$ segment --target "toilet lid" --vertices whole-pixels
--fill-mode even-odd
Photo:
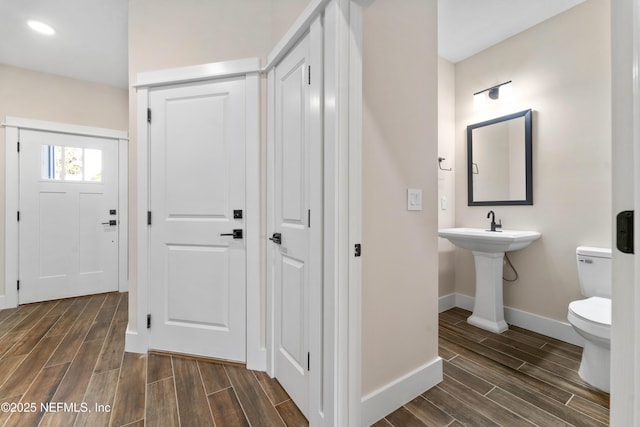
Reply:
[[[611,300],[607,298],[595,297],[574,301],[570,303],[569,308],[571,312],[587,321],[609,326],[611,325]]]

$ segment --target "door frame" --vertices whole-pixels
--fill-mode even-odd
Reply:
[[[374,0],[313,0],[273,50],[263,71],[268,73],[268,147],[273,145],[273,96],[274,78],[272,70],[308,31],[313,36],[310,41],[312,74],[324,82],[317,92],[311,87],[312,109],[312,134],[321,135],[322,155],[321,174],[322,197],[318,202],[323,212],[321,235],[322,260],[321,265],[322,280],[314,291],[320,293],[323,308],[311,313],[310,352],[321,355],[319,372],[310,374],[310,425],[361,426],[361,259],[354,254],[354,245],[361,243],[361,225],[362,81],[362,18],[364,9],[372,4]],[[271,309],[267,316],[268,345],[270,353],[274,352],[273,339],[274,313]],[[319,112],[314,119],[314,102],[319,102]],[[272,247],[267,247],[267,263],[271,256]],[[268,372],[273,375],[273,365],[269,364]],[[274,293],[268,285],[269,298]],[[273,231],[268,223],[268,233]]]
[[[637,72],[640,62],[640,0],[618,0],[611,2],[612,92],[612,172],[613,176],[612,213],[612,243],[613,265],[611,346],[611,425],[637,425],[640,421],[640,335],[640,315],[637,310],[640,305],[640,256],[633,254],[625,254],[616,249],[616,215],[623,210],[634,210],[634,240],[637,247],[640,243],[640,79]]]
[[[17,145],[20,130],[33,130],[54,133],[103,138],[118,144],[118,206],[119,213],[118,274],[118,292],[128,292],[128,141],[128,132],[117,130],[14,117],[7,116],[3,125],[5,129],[5,184],[6,188],[5,217],[5,292],[0,297],[0,309],[18,307],[18,293],[16,284],[19,279],[19,225],[17,219],[20,197],[19,174],[19,156]]]
[[[146,119],[149,106],[149,90],[163,86],[244,76],[245,80],[246,118],[246,213],[245,217],[246,267],[246,368],[265,371],[266,367],[266,350],[261,337],[262,300],[261,289],[261,241],[265,239],[260,234],[260,116],[259,108],[260,78],[260,64],[258,58],[244,59],[139,73],[134,87],[137,91],[137,168],[138,172],[136,221],[137,225],[137,293],[130,293],[129,320],[126,334],[125,349],[130,352],[145,353],[149,350],[149,334],[146,328],[146,317],[149,312],[150,296],[149,270],[150,266],[149,251],[150,235],[147,223],[147,213],[150,202],[149,181],[149,133]]]

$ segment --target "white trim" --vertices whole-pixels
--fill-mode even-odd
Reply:
[[[237,60],[227,61],[190,66],[143,72],[137,74],[137,83],[131,86],[138,89],[171,84],[185,83],[204,80],[209,80],[255,73],[260,72],[260,62],[259,58],[249,58]]]
[[[7,116],[6,121],[1,125],[5,127],[5,192],[6,196],[5,209],[5,289],[4,295],[0,297],[0,309],[16,307],[18,303],[18,293],[16,284],[19,277],[19,226],[16,215],[19,210],[19,155],[14,144],[19,140],[19,130],[32,130],[55,133],[59,133],[108,139],[118,144],[118,203],[119,233],[118,256],[118,291],[123,292],[128,291],[128,142],[128,135],[126,131],[76,125],[57,122],[44,121]]]
[[[85,136],[98,137],[110,139],[115,139],[128,140],[128,135],[127,131],[116,130],[96,127],[92,127],[55,122],[30,119],[7,116],[5,122],[1,125],[8,128],[13,127],[25,130],[36,130],[50,132],[61,133]]]
[[[439,297],[438,312],[441,313],[457,306],[456,303],[456,293],[453,293]]]
[[[348,91],[348,113],[343,119],[348,122],[348,219],[349,243],[345,256],[349,263],[349,289],[348,310],[349,358],[348,362],[349,380],[349,425],[360,425],[363,416],[361,383],[362,345],[361,333],[362,325],[362,315],[361,311],[362,295],[361,271],[362,267],[361,258],[355,257],[353,251],[356,244],[361,244],[362,238],[362,109],[363,100],[362,79],[363,74],[362,65],[363,39],[363,8],[357,1],[349,0],[348,26],[349,31],[345,34],[346,38],[348,77],[347,85]],[[390,396],[386,396],[389,402],[391,403]]]
[[[380,388],[370,393],[362,398],[362,424],[367,426],[373,424],[387,415],[393,412],[442,381],[443,377],[442,358],[438,358],[424,365]]]
[[[325,310],[324,316],[325,380],[324,401],[327,414],[326,425],[360,425],[361,399],[361,326],[360,260],[354,257],[353,245],[360,242],[360,189],[362,80],[361,63],[361,7],[351,0],[331,0],[325,10],[324,116],[325,160],[325,213],[324,250]]]
[[[275,227],[275,210],[274,203],[270,202],[275,198],[275,183],[274,185],[275,170],[275,68],[271,68],[267,75],[267,130],[266,153],[266,207],[265,211],[266,219],[266,230],[267,236],[271,234]],[[275,336],[274,326],[275,322],[275,293],[273,289],[274,277],[274,273],[275,246],[271,242],[267,242],[265,251],[266,315],[267,372],[271,377],[275,376],[274,344]]]
[[[5,308],[16,307],[18,302],[17,285],[19,267],[19,229],[16,216],[19,209],[19,157],[16,146],[19,136],[19,129],[16,127],[6,127],[5,132],[5,285],[4,294],[0,299],[0,308]]]
[[[322,160],[323,148],[323,118],[322,114],[323,88],[323,30],[320,16],[316,16],[309,31],[309,65],[311,69],[311,84],[309,90],[309,148],[310,152],[309,173],[309,206],[311,214],[311,225],[309,231],[309,286],[310,292],[309,303],[309,350],[314,367],[309,372],[309,425],[321,425],[325,423],[322,393],[323,389],[323,371],[325,357],[322,353],[323,345],[322,328],[323,312],[322,296],[323,244],[323,164]]]
[[[148,340],[146,336],[148,334],[139,334],[135,331],[131,331],[129,328],[130,322],[127,327],[125,338],[125,351],[133,353],[146,353],[148,349]]]
[[[551,337],[556,339],[582,347],[584,346],[584,339],[574,331],[573,327],[569,323],[556,320],[541,316],[536,314],[504,306],[505,319],[508,324],[516,326]],[[454,307],[459,307],[472,312],[476,298],[458,293],[453,293],[439,297],[439,313]]]
[[[262,329],[261,308],[261,284],[260,265],[261,258],[260,235],[260,169],[260,78],[257,72],[247,73],[245,81],[246,139],[246,196],[245,200],[246,212],[245,220],[246,238],[246,281],[247,285],[246,300],[246,365],[248,369],[264,371],[266,367],[266,348],[262,347],[261,333]]]
[[[118,238],[119,246],[118,266],[119,272],[119,285],[118,287],[120,292],[128,292],[129,254],[129,244],[128,240],[129,220],[128,197],[128,171],[129,165],[128,161],[129,139],[119,139],[118,166],[119,183],[118,202],[118,216],[119,226],[118,230],[119,234]]]
[[[137,92],[137,108],[136,115],[138,122],[137,155],[137,216],[135,220],[137,225],[137,285],[134,291],[129,292],[129,312],[127,330],[125,341],[125,352],[146,353],[149,347],[149,335],[145,325],[146,316],[149,312],[148,294],[149,282],[149,260],[148,256],[149,250],[149,231],[147,225],[147,214],[149,203],[149,194],[148,190],[149,178],[148,158],[149,144],[147,122],[142,120],[146,117],[148,105],[148,88],[140,88]]]
[[[310,28],[312,23],[323,10],[329,2],[329,0],[312,0],[283,37],[276,45],[267,58],[267,63],[261,72],[265,73],[269,72],[294,46],[300,39]]]
[[[640,241],[640,148],[640,80],[638,73],[640,65],[640,0],[619,0],[611,2],[612,118],[612,230],[616,228],[616,215],[623,210],[635,210],[634,225],[634,242]],[[613,269],[612,296],[611,362],[611,411],[610,422],[612,426],[640,426],[640,311],[640,257],[636,254],[627,254],[613,248],[612,257]]]
[[[146,352],[149,348],[149,334],[146,328],[146,317],[149,312],[150,299],[149,230],[147,224],[147,212],[150,206],[149,181],[149,131],[146,117],[149,104],[149,88],[198,81],[206,81],[241,75],[245,76],[246,125],[246,223],[246,320],[246,358],[247,368],[257,370],[267,369],[267,351],[262,345],[261,335],[262,327],[261,315],[260,246],[260,115],[259,110],[260,80],[257,58],[197,66],[178,68],[138,74],[138,82],[145,82],[137,84],[138,152],[137,164],[138,178],[138,214],[137,218],[138,230],[138,267],[137,288],[135,294],[130,293],[129,321],[124,348],[130,352]]]

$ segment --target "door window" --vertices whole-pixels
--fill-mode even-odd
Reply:
[[[53,145],[42,145],[42,180],[68,181],[85,182],[102,182],[102,150],[76,147]]]

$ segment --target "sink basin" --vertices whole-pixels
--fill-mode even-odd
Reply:
[[[518,250],[524,248],[541,237],[540,233],[533,231],[526,231],[506,230],[493,232],[485,229],[473,228],[451,228],[439,230],[438,236],[446,238],[457,246],[472,251],[474,256],[476,279],[476,292],[473,313],[467,320],[470,324],[493,332],[500,333],[506,330],[508,326],[504,319],[503,294],[503,258],[505,252]]]
[[[532,231],[505,230],[492,232],[488,230],[477,228],[451,228],[438,230],[439,236],[446,238],[456,246],[473,251],[477,251],[491,253],[501,253],[518,250],[527,246],[532,242],[540,237],[540,233]]]

